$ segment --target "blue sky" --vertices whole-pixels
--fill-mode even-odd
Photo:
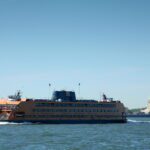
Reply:
[[[52,91],[65,89],[76,91],[78,97],[78,83],[81,82],[81,92],[80,97],[85,98],[90,98],[99,99],[103,92],[109,96],[117,99],[121,99],[126,106],[130,108],[142,107],[146,106],[148,98],[150,98],[150,11],[150,0],[128,0],[124,1],[118,0],[57,0],[53,1],[47,0],[0,0],[0,75],[0,97],[4,97],[15,92],[16,90],[21,89],[24,97],[41,97],[45,98],[50,97]],[[51,90],[48,86],[48,83],[52,83]]]

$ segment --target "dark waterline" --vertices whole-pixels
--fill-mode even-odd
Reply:
[[[90,125],[86,124],[78,125],[42,125],[38,124],[34,125],[26,123],[25,124],[1,123],[0,128],[0,150],[12,150],[10,149],[17,150],[99,150],[97,149],[106,150],[127,150],[125,149],[134,150],[150,150],[150,118],[128,118],[129,122],[125,124],[102,124]]]

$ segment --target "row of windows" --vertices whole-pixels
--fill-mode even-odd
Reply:
[[[118,110],[116,109],[107,110],[93,109],[33,109],[33,112],[118,112]]]
[[[100,103],[94,104],[89,104],[85,103],[87,104],[72,103],[37,103],[36,106],[39,107],[112,107],[110,108],[117,106],[114,104],[98,104]]]
[[[25,115],[25,117],[30,118],[105,118],[116,117],[121,117],[119,116],[109,115],[105,116],[107,115],[103,116],[95,115],[94,116],[90,115]]]
[[[0,107],[15,107],[17,105],[11,104],[0,104]]]
[[[13,109],[17,106],[13,105],[0,105],[0,109],[5,109],[3,108],[8,109]]]

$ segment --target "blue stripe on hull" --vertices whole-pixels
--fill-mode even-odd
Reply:
[[[36,123],[47,124],[98,124],[113,123],[125,123],[128,121],[126,120],[41,120],[37,121],[31,120],[24,120],[20,121],[7,121],[10,122],[15,122],[19,123],[26,122]]]

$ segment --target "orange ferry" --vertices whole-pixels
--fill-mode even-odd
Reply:
[[[108,99],[103,93],[103,98],[101,101],[91,100],[76,100],[75,92],[71,91],[55,91],[51,100],[45,99],[22,99],[19,91],[15,96],[9,96],[9,99],[0,99],[0,121],[19,122],[45,123],[54,124],[82,124],[89,123],[87,124],[106,123],[126,123],[127,121],[126,117],[125,108],[123,104],[119,101],[115,101],[112,99]]]

